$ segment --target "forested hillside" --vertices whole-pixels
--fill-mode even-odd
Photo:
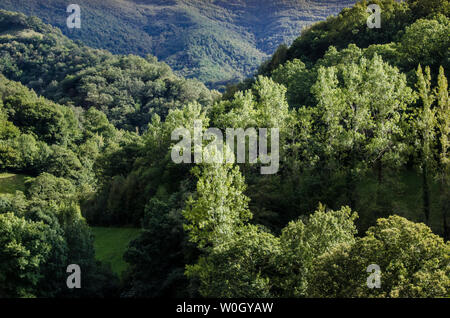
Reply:
[[[199,82],[177,77],[167,65],[159,62],[153,57],[121,56],[113,55],[107,51],[95,50],[75,43],[62,35],[61,31],[43,23],[37,18],[24,16],[23,14],[0,11],[0,71],[10,79],[21,82],[42,95],[59,103],[87,108],[93,107],[104,112],[114,125],[132,130],[145,128],[153,113],[164,117],[170,109],[178,108],[187,103],[198,100],[204,106],[211,103],[215,95]]]
[[[0,9],[23,12],[28,15],[34,15],[59,28],[70,38],[82,40],[86,44],[92,47],[106,49],[114,53],[144,55],[151,54],[168,63],[177,74],[190,78],[196,78],[215,88],[220,88],[226,83],[252,75],[258,65],[275,51],[276,47],[282,43],[289,43],[298,36],[303,27],[338,12],[343,8],[352,5],[355,1],[330,0],[324,1],[286,0],[228,0],[224,1],[186,0],[172,0],[168,1],[152,0],[139,1],[129,0],[80,0],[76,2],[82,9],[82,29],[68,29],[66,25],[66,13],[67,1],[59,0],[1,0]]]
[[[0,296],[4,297],[107,296],[117,295],[117,287],[118,281],[110,271],[95,261],[90,229],[81,214],[79,204],[80,198],[92,192],[96,183],[93,168],[94,161],[103,148],[111,147],[115,143],[128,138],[126,133],[117,131],[108,122],[104,114],[92,108],[88,111],[76,113],[74,109],[56,104],[37,95],[19,83],[10,81],[0,74],[0,167],[1,171],[18,172],[25,175],[25,189],[18,188],[10,194],[0,194]],[[68,264],[78,264],[84,268],[86,277],[85,288],[81,290],[70,290],[66,288],[66,268]]]
[[[0,13],[0,172],[18,175],[24,182],[15,193],[8,188],[0,196],[0,297],[79,296],[165,297],[450,297],[450,108],[448,82],[450,50],[450,5],[448,1],[426,0],[393,1],[381,0],[382,29],[367,29],[367,0],[310,27],[289,46],[280,47],[270,60],[260,66],[258,75],[231,87],[222,95],[195,81],[176,77],[168,66],[148,57],[114,55],[72,42],[58,30],[34,18],[6,11]],[[243,163],[219,162],[174,163],[173,153],[178,141],[172,135],[181,127],[192,131],[200,119],[204,130],[210,126],[224,132],[229,128],[278,128],[279,138],[279,168],[275,174],[261,174],[262,159],[252,162],[249,155]],[[96,263],[90,227],[140,228],[139,236],[128,245],[123,258],[130,266],[119,278],[104,264]],[[71,290],[65,288],[66,264],[78,264],[87,271],[87,289]],[[375,263],[381,270],[381,287],[369,289],[367,267]],[[271,155],[277,144],[270,139]],[[213,144],[204,139],[202,146]]]

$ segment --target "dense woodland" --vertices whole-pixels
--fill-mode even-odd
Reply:
[[[114,55],[73,42],[56,29],[33,17],[0,10],[0,127],[0,171],[27,175],[24,191],[0,196],[0,297],[81,297],[85,296],[158,297],[450,297],[450,110],[448,80],[450,52],[450,1],[435,0],[381,1],[382,28],[367,29],[367,0],[303,31],[290,47],[281,45],[271,59],[261,65],[256,76],[229,87],[223,95],[192,79],[179,78],[164,64],[151,57]],[[173,129],[192,126],[200,118],[205,128],[280,128],[280,169],[276,175],[260,175],[260,164],[175,164],[171,158]],[[121,278],[95,259],[90,225],[140,227],[141,235],[131,242],[123,258],[131,265]],[[72,290],[65,288],[67,264],[79,264],[83,271],[83,288]],[[381,288],[367,288],[367,265],[378,264],[381,269]]]
[[[0,9],[12,11],[19,11],[29,16],[38,16],[45,22],[60,28],[68,38],[81,41],[91,47],[104,49],[117,54],[133,54],[144,56],[150,54],[167,63],[178,75],[201,80],[209,87],[223,89],[228,82],[235,82],[253,74],[260,63],[272,54],[279,44],[292,42],[298,35],[301,29],[315,21],[324,20],[329,14],[337,14],[341,9],[352,5],[355,1],[345,0],[203,0],[77,0],[77,4],[81,6],[82,24],[81,29],[67,29],[66,24],[66,9],[68,4],[66,0],[1,0]]]

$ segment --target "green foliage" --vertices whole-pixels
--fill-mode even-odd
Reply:
[[[199,292],[204,297],[228,298],[247,297],[257,298],[270,297],[274,297],[272,277],[277,274],[279,264],[276,261],[278,256],[282,254],[279,239],[271,234],[264,231],[253,225],[249,225],[241,229],[238,235],[230,238],[222,244],[213,248],[211,252],[206,256],[202,256],[195,265],[188,265],[186,271],[186,275],[195,281],[199,281]]]
[[[314,79],[304,63],[301,60],[295,59],[291,61],[288,61],[284,64],[280,65],[272,74],[272,78],[275,82],[283,84],[287,89],[287,101],[291,107],[298,107],[302,105],[307,105],[311,103],[310,96],[310,89],[313,84]]]
[[[343,244],[316,259],[311,280],[316,283],[309,285],[308,295],[312,297],[448,297],[450,288],[450,245],[437,236],[433,234],[429,228],[423,224],[413,223],[401,217],[391,216],[387,219],[379,219],[376,226],[370,228],[365,237],[357,239],[354,244]],[[368,275],[366,268],[371,264],[376,264],[380,266],[381,272],[381,288],[368,289],[366,282]]]
[[[60,105],[38,96],[32,91],[18,83],[10,81],[1,75],[0,79],[1,169],[10,171],[29,174],[37,178],[29,178],[0,198],[0,216],[3,221],[2,228],[1,239],[7,240],[1,244],[5,248],[0,254],[1,262],[0,276],[2,280],[2,297],[36,297],[114,295],[118,286],[114,275],[96,263],[90,230],[81,215],[77,201],[96,187],[92,165],[102,147],[109,144],[118,134],[116,129],[109,123],[103,113],[99,116],[102,121],[92,119],[94,111],[89,111],[85,129],[76,116],[75,109]],[[79,264],[83,271],[83,290],[69,291],[65,283],[67,276],[66,269],[69,264]],[[83,111],[76,113],[84,118]],[[25,191],[26,195],[16,190]],[[87,147],[95,151],[87,151]]]
[[[0,182],[6,194],[0,196],[0,284],[0,296],[44,297],[113,296],[135,297],[186,296],[221,297],[449,297],[449,245],[430,230],[449,238],[449,115],[448,86],[445,70],[448,65],[448,2],[431,0],[399,2],[382,0],[382,29],[366,29],[366,0],[306,30],[290,48],[281,45],[271,60],[261,66],[259,75],[229,89],[222,99],[197,82],[176,77],[168,66],[151,57],[120,56],[78,45],[36,18],[0,11],[0,109],[0,170],[30,176],[25,180]],[[208,127],[229,128],[280,128],[280,161],[277,175],[260,175],[259,164],[176,164],[171,160],[173,130],[184,127],[192,131],[195,120],[201,120],[205,131]],[[214,54],[222,50],[221,41],[227,37],[226,51],[240,45],[235,33],[222,33],[215,43],[216,22],[195,20],[194,25],[206,26],[197,33],[178,32],[199,56],[205,56],[198,46]],[[114,270],[124,270],[121,290],[117,287],[117,277],[96,261],[93,240],[88,224],[143,227],[126,248],[127,238],[110,245],[119,235],[112,229],[102,229],[104,239],[96,242],[97,256],[104,260],[112,253]],[[190,30],[192,21],[225,3],[207,3],[202,14],[185,1],[167,4],[166,18],[174,6],[189,15],[172,30]],[[65,285],[67,264],[82,266],[83,290],[68,290]],[[382,288],[373,290],[366,286],[367,266],[375,262],[382,267]],[[175,53],[174,63],[196,64],[196,55],[188,62]],[[427,221],[430,227],[412,222],[391,213],[402,215],[413,221]],[[216,54],[227,65],[234,65],[223,53]],[[175,44],[160,50],[178,52]],[[253,7],[253,0],[235,6]],[[201,72],[215,69],[207,62]],[[123,7],[135,8],[136,4],[123,2]],[[259,10],[277,10],[271,4]]]
[[[32,222],[16,216],[12,213],[0,214],[0,241],[1,239],[0,261],[0,295],[3,297],[33,297],[33,292],[42,276],[40,272],[40,267],[47,259],[50,253],[51,247],[48,237],[49,227],[42,222]]]
[[[124,138],[124,133],[116,130],[108,121],[104,114],[94,109],[84,111],[79,108],[66,107],[37,96],[34,92],[17,83],[0,76],[0,119],[1,127],[3,127],[0,140],[0,169],[30,174],[35,176],[46,171],[56,176],[66,178],[88,192],[95,188],[96,182],[94,175],[94,162],[99,155],[101,150]]]
[[[363,49],[365,56],[371,58],[375,52],[382,56],[384,60],[397,67],[402,71],[410,75],[419,63],[430,66],[436,72],[440,65],[449,70],[448,59],[448,31],[450,7],[448,1],[404,1],[400,2],[392,0],[370,1],[363,0],[357,3],[351,8],[344,9],[336,16],[328,17],[326,21],[316,23],[304,30],[283,55],[284,59],[275,53],[271,61],[262,66],[258,73],[267,75],[273,74],[277,81],[283,82],[283,76],[274,70],[286,63],[286,67],[297,58],[310,68],[325,56],[330,47],[342,50],[353,44]],[[367,6],[372,3],[380,5],[382,26],[378,29],[367,28],[366,21],[370,13],[366,12]],[[288,89],[288,96],[296,92],[290,93],[291,88],[296,90],[303,85],[301,84]],[[300,96],[303,97],[308,93],[306,89]],[[292,105],[298,105],[298,100],[294,100]],[[412,76],[408,76],[411,84]]]
[[[252,75],[260,63],[282,43],[289,43],[299,34],[301,29],[312,22],[322,19],[353,3],[355,1],[327,0],[325,4],[321,1],[254,0],[250,1],[231,0],[214,2],[193,0],[185,1],[122,1],[78,0],[82,10],[82,30],[67,29],[65,15],[67,3],[61,0],[47,0],[47,6],[40,5],[39,1],[19,0],[2,0],[0,8],[15,11],[20,11],[28,15],[36,15],[48,23],[60,28],[64,34],[73,39],[80,40],[92,47],[106,49],[116,54],[154,55],[171,66],[179,75],[200,80],[215,88],[223,88],[226,84]],[[23,17],[15,17],[13,28],[27,20]],[[14,65],[7,65],[12,71],[18,72]],[[10,26],[6,21],[5,26]]]
[[[67,296],[90,296],[113,295],[116,288],[115,277],[96,263],[94,257],[94,252],[90,230],[81,216],[80,209],[73,200],[53,192],[48,192],[51,184],[45,184],[46,189],[41,189],[40,193],[36,191],[43,182],[53,178],[55,182],[64,183],[68,182],[54,177],[48,174],[44,174],[36,179],[30,187],[31,196],[25,197],[21,192],[17,192],[15,196],[0,197],[0,227],[3,250],[1,252],[1,265],[0,275],[4,289],[0,290],[3,297],[44,297]],[[70,264],[77,264],[83,269],[83,289],[77,290],[68,290],[66,284],[66,267]]]
[[[18,13],[11,13],[1,10],[0,16],[5,25],[1,30],[4,35],[0,37],[0,56],[6,63],[0,71],[10,79],[18,81],[46,97],[61,104],[75,105],[88,109],[93,107],[104,112],[114,126],[134,131],[137,129],[144,130],[152,115],[157,114],[164,118],[170,109],[180,108],[183,104],[196,101],[205,106],[211,103],[215,97],[204,85],[194,80],[187,80],[176,76],[166,64],[158,62],[155,57],[120,56],[78,45],[62,35],[61,31],[44,24],[40,20],[26,17]],[[67,109],[61,109],[62,113],[41,99],[26,100],[17,96],[21,90],[5,101],[5,107],[16,111],[12,113],[12,121],[24,127],[31,124],[35,133],[39,134],[49,142],[61,138],[61,130],[73,128],[74,122]],[[17,36],[6,21],[12,20],[19,24],[18,28],[34,32],[41,36],[27,37]],[[50,121],[52,125],[44,125]],[[71,135],[65,132],[66,137]]]
[[[450,41],[448,35],[450,31],[450,20],[448,16],[439,15],[433,19],[420,19],[411,25],[406,27],[403,35],[400,40],[400,45],[398,50],[402,60],[399,64],[404,65],[409,69],[415,68],[419,64],[431,66],[435,71],[441,65],[448,70],[450,66],[448,60],[450,52],[449,51]]]
[[[449,114],[448,87],[447,81],[442,66],[439,71],[437,87],[432,89],[430,68],[427,66],[424,74],[419,64],[417,71],[417,83],[416,85],[422,106],[415,111],[413,122],[416,150],[416,154],[422,176],[423,210],[427,224],[428,224],[430,216],[430,176],[439,180],[440,186],[440,200],[442,204],[445,237],[448,235],[447,221],[448,199],[447,197],[448,193],[447,189],[449,171],[448,168],[448,155],[447,151],[448,145],[449,128],[448,117]]]
[[[439,137],[440,146],[439,153],[437,178],[441,185],[441,192],[440,199],[442,210],[442,214],[444,229],[444,238],[448,240],[450,237],[450,220],[448,219],[450,214],[450,155],[449,151],[450,143],[450,104],[448,86],[448,82],[444,73],[444,69],[440,67],[436,92],[437,106],[437,125],[440,138]]]
[[[334,153],[341,161],[356,162],[360,165],[376,164],[378,160],[385,164],[401,161],[405,146],[402,141],[401,116],[407,105],[413,101],[414,96],[411,89],[407,87],[406,78],[396,69],[383,62],[381,58],[376,56],[369,61],[362,57],[358,63],[353,63],[344,67],[340,65],[336,67],[324,68],[319,69],[317,81],[312,90],[318,101],[317,107],[320,117],[320,123],[324,129],[323,143],[325,147],[325,153]],[[357,158],[352,157],[356,154]]]
[[[184,228],[189,232],[190,240],[195,243],[201,248],[221,244],[234,237],[238,228],[252,216],[248,208],[248,198],[242,193],[246,190],[244,180],[237,167],[233,168],[231,164],[205,164],[200,168],[194,168],[193,173],[198,177],[197,186],[197,194],[195,198],[190,198],[186,203],[186,207],[183,211],[183,216],[187,219],[188,223]]]
[[[95,136],[100,136],[105,139],[109,139],[114,137],[115,133],[116,133],[113,125],[109,123],[108,119],[104,113],[92,107],[85,112],[83,114],[81,121],[84,131],[84,138],[87,139],[92,138]]]
[[[357,217],[356,213],[351,211],[347,206],[338,211],[326,211],[325,206],[319,205],[318,210],[310,216],[306,224],[300,220],[290,222],[282,231],[280,238],[282,252],[277,263],[280,269],[281,275],[278,284],[283,297],[298,297],[305,296],[308,285],[315,285],[315,280],[309,277],[314,274],[313,263],[317,257],[331,250],[339,244],[352,244],[355,240],[354,236],[357,231],[354,222]]]
[[[144,214],[144,209],[150,198],[159,193],[160,189],[165,189],[170,194],[177,192],[181,183],[188,178],[190,165],[175,165],[170,156],[172,146],[175,142],[171,140],[171,133],[175,128],[186,127],[193,131],[194,120],[201,120],[205,128],[209,122],[206,113],[198,103],[187,104],[183,109],[170,110],[164,122],[158,115],[153,116],[152,121],[149,125],[147,131],[140,137],[133,135],[124,135],[118,144],[110,145],[96,161],[94,168],[100,183],[100,188],[97,194],[86,201],[83,205],[84,212],[88,220],[93,224],[112,225],[131,225],[138,226]]]
[[[211,116],[216,127],[227,128],[225,127],[244,128],[254,127],[269,128],[278,128],[282,130],[289,115],[288,105],[285,98],[286,88],[270,79],[262,76],[259,76],[253,85],[251,90],[236,93],[231,100],[220,101],[214,105],[211,111]]]
[[[33,200],[41,200],[59,202],[64,202],[65,200],[72,199],[75,193],[75,188],[73,184],[68,180],[63,178],[59,178],[52,175],[48,173],[42,173],[36,178],[31,181],[28,181],[29,185],[27,191],[27,195]]]
[[[406,25],[410,24],[417,19],[421,17],[426,17],[429,13],[421,12],[416,15],[412,14],[407,2],[399,2],[392,0],[370,1],[363,0],[358,2],[351,8],[344,9],[336,16],[328,17],[326,21],[319,22],[304,30],[301,36],[296,39],[286,53],[286,58],[290,60],[297,58],[305,62],[314,63],[323,55],[330,46],[334,46],[340,49],[347,47],[350,43],[354,43],[359,47],[367,47],[373,44],[384,44],[395,40],[398,36],[398,32],[404,29]],[[367,27],[367,19],[371,13],[366,12],[367,6],[371,3],[375,3],[380,6],[382,14],[382,27],[378,29],[371,29]],[[435,9],[439,12],[440,9]]]
[[[187,266],[186,275],[199,285],[199,291],[202,296],[223,298],[250,297],[258,298],[265,297],[298,297],[305,296],[307,286],[313,282],[309,280],[314,259],[341,243],[353,243],[356,228],[353,222],[357,215],[348,208],[343,208],[339,211],[326,211],[322,205],[317,212],[311,215],[306,224],[300,220],[290,223],[282,232],[281,236],[277,237],[254,225],[237,226],[235,230],[236,234],[226,240],[215,245],[199,258],[196,264]]]
[[[127,284],[123,296],[130,297],[189,297],[188,279],[184,276],[184,264],[193,262],[196,253],[194,247],[188,242],[188,238],[183,229],[183,217],[181,213],[183,205],[188,193],[184,187],[180,191],[169,196],[164,195],[152,198],[145,207],[143,223],[143,229],[140,236],[130,243],[129,247],[124,256],[125,260],[131,264],[126,277]]]

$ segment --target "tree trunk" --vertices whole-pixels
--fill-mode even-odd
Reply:
[[[450,240],[450,230],[449,226],[447,222],[447,211],[448,210],[444,209],[443,214],[443,223],[444,231],[443,236],[445,241],[446,241]]]
[[[377,164],[378,180],[378,185],[380,186],[382,184],[383,178],[383,169],[381,160],[379,160]]]
[[[428,168],[426,163],[424,163],[422,177],[423,177],[422,181],[423,199],[423,209],[425,216],[426,224],[429,225],[430,209],[430,194],[428,178]]]
[[[347,197],[349,204],[349,205],[352,210],[355,209],[355,184],[355,179],[353,175],[353,171],[351,170],[347,172],[346,181],[346,187]]]
[[[450,240],[450,225],[448,221],[448,217],[450,216],[449,209],[450,211],[450,192],[446,186],[446,185],[445,181],[441,187],[441,205],[443,221],[443,236],[446,241]]]

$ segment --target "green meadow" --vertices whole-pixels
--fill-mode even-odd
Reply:
[[[24,183],[26,176],[24,175],[9,173],[1,173],[0,176],[0,193],[3,194],[13,194],[17,191],[24,191],[25,187]]]
[[[113,272],[120,275],[125,271],[128,265],[124,260],[123,257],[129,243],[139,235],[141,229],[131,228],[101,227],[91,227],[94,237],[94,246],[97,259],[106,264],[110,265]]]

